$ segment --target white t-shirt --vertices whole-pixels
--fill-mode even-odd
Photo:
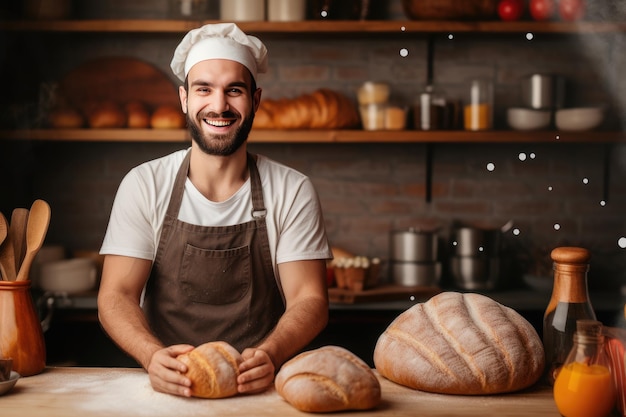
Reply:
[[[270,248],[275,274],[279,278],[277,264],[296,260],[330,259],[332,255],[325,231],[321,208],[317,194],[309,178],[295,170],[259,154],[257,164],[262,185],[264,202],[267,213],[266,221]],[[146,162],[132,169],[123,179],[116,195],[100,254],[112,254],[147,259],[154,261],[165,215],[169,202],[175,178],[188,150],[181,150],[160,158]],[[252,221],[252,208],[250,179],[230,198],[222,202],[213,202],[205,198],[187,178],[178,219],[191,224],[206,226],[227,226]]]

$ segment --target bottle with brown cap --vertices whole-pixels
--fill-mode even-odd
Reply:
[[[589,298],[587,282],[587,273],[589,269],[590,252],[586,249],[577,247],[557,247],[550,253],[553,261],[554,281],[552,295],[544,315],[543,326],[543,341],[546,358],[547,383],[554,384],[556,372],[563,364],[573,345],[573,337],[576,330],[576,321],[585,319],[596,320],[596,316]]]

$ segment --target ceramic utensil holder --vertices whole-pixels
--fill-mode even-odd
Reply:
[[[22,376],[31,376],[39,373],[45,368],[46,358],[45,342],[41,325],[35,309],[31,293],[31,281],[8,281],[0,280],[0,350],[6,358],[13,358],[13,370],[17,372]]]

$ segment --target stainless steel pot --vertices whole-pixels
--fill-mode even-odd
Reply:
[[[459,227],[454,232],[452,241],[453,251],[454,255],[461,256],[469,256],[496,257],[500,254],[501,236],[501,230],[497,229],[483,229],[472,227]]]
[[[393,262],[391,265],[393,282],[398,285],[405,286],[432,286],[438,284],[441,274],[441,263],[437,262],[427,262],[423,263],[417,262]]]
[[[500,271],[500,258],[493,258],[466,256],[455,256],[451,258],[451,271],[454,278],[454,282],[457,287],[464,290],[491,290],[495,288],[498,282]]]
[[[411,228],[406,230],[392,231],[390,241],[390,260],[401,262],[436,262],[438,253],[438,235],[434,232],[419,231],[415,229]]]

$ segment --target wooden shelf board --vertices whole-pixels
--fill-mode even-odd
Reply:
[[[253,130],[250,135],[250,142],[255,143],[607,143],[626,142],[626,132],[605,132],[601,131],[581,132],[566,132],[544,131],[533,132],[505,131],[472,132],[464,131],[417,131],[413,130],[397,131],[331,130]],[[187,131],[183,129],[26,129],[22,130],[0,130],[0,139],[9,140],[89,141],[144,142],[177,142],[190,141]]]

